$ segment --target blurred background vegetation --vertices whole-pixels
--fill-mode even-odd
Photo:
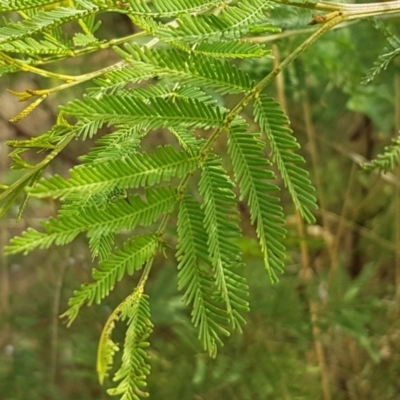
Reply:
[[[245,218],[242,227],[246,237],[240,244],[247,261],[245,273],[250,285],[251,309],[243,335],[231,336],[215,361],[208,358],[197,341],[195,329],[191,327],[189,312],[183,305],[176,287],[176,262],[172,253],[158,260],[150,279],[149,294],[155,331],[151,337],[152,374],[148,385],[153,400],[316,400],[394,400],[400,397],[400,169],[384,175],[364,172],[359,164],[374,157],[400,129],[400,59],[367,86],[359,83],[385,47],[385,35],[366,20],[328,33],[287,70],[268,91],[282,103],[290,118],[317,191],[320,207],[315,226],[303,226],[293,209],[288,217],[287,266],[279,284],[270,284],[257,248],[253,243],[254,233]],[[95,366],[97,344],[103,325],[111,311],[135,287],[135,277],[120,282],[105,305],[85,308],[72,327],[68,330],[58,316],[65,310],[69,296],[82,283],[90,280],[91,269],[95,267],[86,248],[85,239],[80,239],[66,249],[53,248],[33,253],[29,257],[0,255],[0,399],[5,400],[99,400],[108,398],[97,382]],[[7,121],[23,108],[5,89],[19,90],[52,86],[53,82],[26,74],[1,77],[0,83],[0,173],[2,182],[13,182],[19,171],[8,171],[6,139],[28,139],[46,131],[56,119],[57,105],[82,95],[85,87],[75,88],[49,98],[32,114],[15,126]],[[54,214],[58,204],[33,199],[29,204],[22,222],[15,223],[16,207],[0,223],[0,250],[4,248],[10,238],[29,226],[38,226],[40,219]],[[118,60],[112,50],[54,66],[60,71],[77,74],[88,71],[92,65],[107,65]],[[65,174],[94,142],[75,142],[53,163],[49,172]],[[310,20],[306,12],[292,14],[279,6],[273,15],[287,31],[303,29]],[[289,35],[273,42],[275,60],[281,60],[304,39],[306,35]],[[122,15],[103,21],[103,35],[128,34],[133,30]],[[272,60],[240,61],[240,67],[252,73],[255,80],[265,76],[273,66]],[[146,141],[146,146],[154,147],[171,139],[161,130]],[[400,33],[399,16],[386,21],[395,32]],[[289,210],[291,206],[284,190],[281,195]],[[234,96],[219,101],[236,102]],[[248,217],[244,203],[240,212]],[[288,13],[283,25],[282,12]]]

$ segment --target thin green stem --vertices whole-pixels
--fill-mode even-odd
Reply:
[[[54,78],[67,81],[67,82],[76,80],[76,77],[55,73],[37,68],[31,65],[18,60],[11,57],[0,51],[0,59],[4,60],[7,65],[13,66],[24,72],[31,72],[44,77],[49,78]]]
[[[392,13],[396,13],[400,12],[400,0],[390,1],[386,2],[353,4],[337,3],[323,0],[316,3],[299,3],[298,1],[288,0],[272,0],[278,3],[298,7],[306,8],[320,11],[333,12],[338,11],[344,16],[346,20],[355,19]]]
[[[337,16],[328,21],[317,30],[305,41],[298,47],[263,79],[228,113],[222,126],[215,131],[209,138],[201,150],[201,154],[204,155],[213,144],[222,132],[227,129],[233,121],[248,104],[261,93],[263,89],[275,79],[275,77],[291,64],[299,55],[307,49],[325,33],[343,21],[344,17],[341,15],[337,15]]]
[[[137,286],[139,288],[144,288],[145,284],[147,280],[153,264],[155,255],[153,255],[147,262],[145,266],[141,276],[139,282]]]
[[[128,65],[125,61],[122,61],[117,63],[99,70],[75,77],[75,81],[65,83],[61,85],[53,87],[54,88],[35,90],[27,90],[27,92],[33,96],[47,96],[53,93],[63,90],[67,89],[74,86],[93,79],[103,75],[107,73],[121,69]]]
[[[248,96],[256,97],[269,83],[271,83],[274,78],[285,69],[303,52],[307,49],[325,33],[340,23],[345,19],[343,15],[338,15],[325,23],[312,35],[291,53],[287,58],[282,61],[282,63],[256,85],[252,91]]]
[[[72,131],[68,134],[66,134],[62,141],[58,144],[56,148],[51,151],[44,159],[33,168],[31,169],[20,178],[11,185],[6,188],[0,195],[0,203],[6,203],[2,207],[0,204],[0,217],[4,215],[7,210],[11,205],[7,200],[9,197],[18,192],[29,183],[30,179],[35,176],[38,172],[43,170],[70,142],[75,136],[75,133],[76,132]]]
[[[288,37],[297,36],[307,34],[311,34],[316,31],[315,26],[310,26],[310,27],[302,29],[289,30],[281,32],[276,34],[263,36],[248,37],[241,40],[256,43],[263,43],[274,42],[278,40],[284,39]],[[352,21],[350,22],[346,22],[335,26],[330,30],[342,29],[346,28],[359,22],[360,21]]]

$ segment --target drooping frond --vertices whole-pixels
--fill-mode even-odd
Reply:
[[[6,249],[7,253],[12,254],[21,252],[25,254],[37,248],[48,248],[51,244],[62,245],[69,243],[80,233],[87,232],[89,237],[100,236],[119,232],[126,229],[131,230],[139,225],[147,226],[153,223],[162,215],[171,211],[175,205],[176,197],[176,189],[160,187],[155,189],[148,188],[146,192],[146,202],[138,195],[108,203],[104,208],[93,206],[79,208],[75,207],[65,207],[60,210],[58,220],[52,219],[42,224],[46,232],[39,232],[30,228],[19,237],[13,238]]]
[[[236,207],[235,195],[232,190],[233,185],[226,172],[221,165],[220,161],[217,157],[209,156],[202,167],[202,172],[199,184],[199,192],[203,198],[202,209],[204,213],[204,226],[208,234],[208,252],[218,290],[225,302],[230,321],[233,327],[239,328],[245,322],[239,312],[248,310],[248,303],[244,298],[247,294],[247,285],[244,278],[233,271],[243,267],[241,252],[235,241],[241,237],[239,226],[239,217]]]
[[[177,26],[160,26],[158,30],[153,28],[152,34],[164,41],[169,42],[178,40],[191,43],[237,39],[248,33],[252,27],[260,24],[265,25],[266,18],[265,13],[272,8],[272,3],[264,0],[244,0],[237,3],[237,6],[225,6],[219,15],[209,14],[205,15],[201,14],[200,15],[180,14],[177,20]],[[277,32],[276,28],[269,25],[270,31]]]
[[[247,284],[242,274],[244,263],[238,243],[242,238],[234,184],[215,151],[222,132],[228,131],[228,146],[234,174],[242,198],[247,201],[267,268],[273,281],[283,268],[285,231],[282,211],[276,193],[277,187],[271,183],[275,178],[263,153],[264,145],[255,134],[249,134],[240,114],[259,93],[252,76],[241,65],[241,59],[270,57],[271,53],[264,45],[252,43],[255,35],[280,31],[271,25],[269,17],[273,2],[268,0],[74,0],[56,4],[51,0],[0,0],[0,10],[12,14],[0,29],[0,74],[19,70],[49,78],[46,87],[10,92],[22,101],[33,99],[29,106],[11,121],[17,122],[42,101],[76,85],[94,83],[87,93],[60,107],[57,117],[57,128],[38,138],[17,143],[11,155],[14,168],[24,171],[25,175],[10,186],[0,185],[0,217],[19,195],[64,201],[56,218],[51,218],[37,231],[30,228],[19,237],[12,239],[6,251],[10,254],[69,243],[82,233],[86,236],[92,257],[98,261],[90,282],[82,285],[75,291],[63,316],[70,326],[84,306],[102,302],[123,278],[133,274],[138,275],[139,285],[111,314],[101,335],[98,352],[97,370],[101,384],[113,369],[115,386],[107,392],[124,400],[137,400],[148,395],[142,391],[150,370],[148,356],[145,351],[152,328],[149,306],[143,287],[150,273],[155,255],[161,253],[169,224],[174,221],[174,209],[178,206],[176,255],[178,262],[178,286],[185,304],[191,307],[191,319],[203,347],[213,357],[232,329],[241,329],[245,322],[242,314],[249,309]],[[311,209],[315,204],[310,181],[301,166],[304,160],[292,152],[298,146],[289,129],[287,119],[275,103],[262,96],[257,100],[255,114],[271,145],[274,159],[293,198],[302,215],[311,220]],[[72,168],[68,179],[57,176],[39,179],[48,164],[74,139],[92,138],[97,134],[102,135],[92,150],[80,159],[84,164]],[[54,63],[67,58],[84,56],[113,48],[120,61],[108,66],[94,64],[102,58],[92,58],[91,72],[66,75]],[[135,29],[122,37],[106,28],[97,38],[95,34],[103,13],[122,13]],[[173,144],[146,151],[152,131],[161,128],[172,135]],[[125,343],[120,346],[111,338],[116,324],[126,321]],[[25,153],[32,150],[44,153],[43,162],[33,165]],[[113,368],[114,356],[123,347],[122,366]],[[118,248],[114,243],[128,233],[131,238]],[[197,187],[200,200],[188,194]],[[235,94],[226,101],[224,96]]]
[[[385,53],[379,56],[377,61],[375,61],[373,66],[368,74],[362,79],[361,84],[367,84],[373,80],[374,80],[377,75],[379,75],[382,71],[386,70],[389,65],[396,57],[400,56],[400,46],[394,49],[386,49]]]
[[[400,56],[400,38],[395,35],[392,31],[387,28],[387,26],[377,19],[373,19],[373,24],[375,28],[383,32],[386,37],[389,48],[385,48],[385,53],[379,56],[372,67],[367,75],[362,79],[361,84],[367,84],[376,78],[375,77],[383,71],[387,69],[389,65],[396,57]]]
[[[119,49],[115,49],[126,61],[139,70],[143,70],[147,72],[151,71],[154,76],[164,76],[177,79],[182,83],[186,83],[194,86],[214,88],[223,94],[228,93],[240,93],[248,91],[252,89],[252,83],[248,75],[234,65],[225,60],[213,59],[212,64],[209,58],[202,55],[193,53],[189,54],[175,49],[168,50],[141,48],[137,45],[127,45],[125,45],[126,52]]]
[[[154,129],[162,127],[177,126],[208,129],[212,127],[220,126],[224,119],[226,113],[222,108],[205,104],[195,99],[188,99],[177,98],[169,99],[155,98],[145,102],[126,93],[123,95],[105,95],[98,99],[86,96],[83,100],[75,100],[60,108],[63,113],[78,118],[79,121],[75,128],[78,135],[88,131],[87,125],[94,126],[91,136],[97,132],[104,124],[111,125],[134,125],[146,123],[149,129]]]
[[[392,144],[384,148],[384,152],[378,155],[376,159],[367,164],[364,164],[363,167],[367,170],[378,170],[381,172],[387,172],[394,169],[400,162],[400,135],[395,139],[394,139]]]
[[[211,274],[209,268],[211,262],[208,253],[208,236],[203,225],[204,215],[198,203],[187,196],[180,203],[180,208],[177,225],[178,237],[178,243],[176,256],[178,261],[178,290],[186,289],[182,300],[187,304],[192,304],[192,322],[199,332],[199,339],[211,356],[216,357],[217,346],[222,346],[221,335],[228,336],[229,332],[223,327],[229,325],[229,319],[223,303],[216,292],[215,279]]]
[[[108,233],[104,235],[95,235],[92,237],[90,237],[89,243],[89,247],[91,255],[93,260],[98,257],[100,261],[105,260],[109,255],[111,251],[114,244],[114,233]]]
[[[284,182],[299,213],[304,218],[309,222],[313,222],[315,218],[311,212],[311,209],[317,209],[316,199],[314,195],[315,190],[310,181],[308,172],[302,167],[305,162],[304,158],[294,152],[299,146],[289,127],[289,120],[275,100],[264,95],[260,95],[255,101],[254,110],[255,119],[259,124],[263,133],[265,134],[271,148],[273,161],[277,166]]]
[[[129,298],[125,300],[121,309],[121,320],[127,320],[128,327],[126,332],[121,365],[114,375],[113,382],[117,382],[117,387],[107,390],[107,393],[112,396],[121,396],[120,400],[140,400],[141,397],[148,397],[148,392],[143,392],[142,388],[146,386],[146,376],[150,374],[149,356],[145,349],[149,346],[148,339],[153,329],[153,325],[150,320],[150,310],[148,302],[148,296],[143,293],[143,288],[139,286]]]
[[[120,309],[116,308],[112,313],[108,319],[104,327],[100,337],[99,342],[97,354],[97,363],[96,368],[100,384],[103,384],[106,377],[108,377],[108,372],[112,366],[115,354],[119,351],[119,347],[112,339],[112,334],[116,323],[120,317]]]
[[[175,177],[182,177],[195,168],[198,162],[195,154],[191,155],[185,152],[179,152],[170,146],[159,146],[154,154],[136,152],[123,158],[100,163],[83,165],[73,168],[70,173],[71,178],[67,180],[57,175],[42,180],[30,190],[30,195],[37,197],[51,197],[63,199],[72,195],[77,195],[81,198],[87,198],[95,194],[116,188],[123,189],[129,189],[155,185],[163,181],[168,181]]]
[[[68,325],[72,324],[77,316],[80,309],[84,304],[90,305],[94,302],[98,304],[112,291],[116,283],[122,279],[125,275],[131,275],[142,267],[142,265],[152,257],[157,249],[158,243],[157,239],[155,235],[145,235],[132,238],[125,243],[123,249],[117,249],[110,255],[108,259],[101,262],[98,269],[92,271],[93,282],[91,283],[82,285],[80,289],[75,291],[73,297],[71,297],[68,303],[68,310],[61,316],[68,319]]]
[[[251,223],[255,225],[263,256],[265,266],[272,281],[277,281],[277,275],[281,273],[283,269],[285,254],[285,248],[282,243],[285,237],[284,221],[282,209],[279,204],[279,198],[273,194],[280,188],[269,182],[276,180],[274,173],[270,169],[270,164],[263,153],[264,143],[258,139],[256,134],[247,133],[247,125],[241,119],[233,122],[229,135],[228,144],[228,152],[231,158],[236,181],[239,186],[242,200],[247,198],[251,217]]]

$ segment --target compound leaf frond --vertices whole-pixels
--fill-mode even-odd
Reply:
[[[400,135],[395,139],[393,139],[393,143],[390,145],[385,147],[383,153],[378,155],[376,158],[369,163],[362,166],[367,170],[378,170],[381,172],[387,172],[392,170],[399,164],[400,160]]]
[[[130,5],[129,13],[142,15],[154,18],[170,18],[179,15],[189,13],[198,13],[209,9],[218,6],[221,0],[153,0],[151,3],[152,7],[149,6],[146,1],[129,0],[126,2]]]
[[[258,139],[256,135],[247,132],[247,125],[241,120],[236,120],[232,126],[228,141],[228,152],[231,158],[236,181],[240,187],[241,199],[247,198],[247,202],[250,209],[251,223],[255,225],[263,256],[265,266],[272,281],[277,281],[277,276],[282,272],[283,268],[286,249],[282,243],[285,237],[284,220],[282,208],[279,204],[279,198],[273,195],[279,188],[268,181],[276,180],[274,173],[270,169],[270,164],[263,153],[264,143]]]
[[[158,243],[157,239],[155,235],[146,235],[133,238],[124,243],[123,249],[116,249],[108,258],[100,263],[99,268],[93,270],[92,275],[94,282],[84,285],[78,290],[74,291],[74,295],[70,299],[68,303],[68,309],[62,316],[68,318],[68,325],[71,325],[76,318],[81,308],[84,304],[90,305],[94,302],[98,304],[112,291],[116,283],[122,279],[126,274],[131,275],[142,267],[154,254],[157,249]]]
[[[277,102],[273,99],[269,98],[262,94],[255,102],[254,109],[255,119],[259,124],[263,133],[265,134],[271,148],[273,161],[277,166],[284,182],[299,213],[307,222],[314,222],[315,218],[310,210],[318,208],[314,194],[315,190],[311,183],[308,172],[301,167],[305,162],[304,158],[293,152],[300,147],[293,135],[292,137],[292,130],[288,127],[289,121]]]
[[[96,141],[96,146],[91,149],[89,153],[80,157],[79,160],[87,164],[95,163],[97,164],[117,160],[124,159],[134,153],[140,145],[141,139],[147,131],[146,125],[137,125],[132,127],[128,126],[122,128],[115,132],[106,135]]]
[[[188,54],[182,51],[174,49],[164,50],[141,48],[137,45],[125,45],[125,51],[115,49],[126,61],[140,70],[142,69],[147,72],[152,71],[154,76],[165,76],[177,79],[181,82],[195,86],[213,88],[223,94],[228,93],[242,93],[251,90],[253,85],[248,75],[234,65],[224,60],[213,59],[212,64],[209,58],[200,54],[192,53]]]
[[[226,58],[235,59],[258,58],[270,56],[272,52],[270,50],[266,50],[264,45],[260,45],[249,42],[237,41],[232,41],[228,42],[223,41],[215,43],[203,42],[196,46],[193,50],[195,53],[203,55],[209,57]]]
[[[148,101],[143,101],[130,94],[128,91],[123,94],[109,95],[105,95],[98,99],[86,96],[83,100],[75,100],[60,108],[62,112],[68,115],[73,116],[80,120],[75,128],[78,135],[86,132],[88,123],[95,126],[91,131],[91,136],[106,123],[108,126],[115,125],[128,125],[147,124],[149,129],[153,129],[172,126],[178,126],[207,129],[221,125],[224,119],[226,112],[220,107],[212,106],[201,102],[196,99],[186,98],[177,98],[165,99],[156,97]]]
[[[0,45],[17,40],[21,40],[28,36],[31,36],[65,23],[83,18],[100,11],[100,8],[90,3],[85,3],[86,7],[85,9],[76,9],[60,7],[57,8],[48,12],[44,11],[41,11],[30,19],[27,19],[16,23],[12,23],[0,28]],[[83,4],[82,0],[79,4]]]
[[[208,236],[203,227],[204,214],[197,202],[186,196],[180,203],[180,207],[177,225],[178,237],[178,243],[176,256],[178,261],[178,290],[186,289],[183,298],[185,304],[192,304],[192,322],[199,332],[199,339],[202,343],[205,350],[209,352],[210,356],[215,357],[217,352],[217,346],[222,346],[221,335],[229,336],[229,332],[223,327],[228,325],[229,319],[221,297],[216,294],[215,280],[209,270],[210,262],[208,255]]]
[[[154,35],[167,42],[179,40],[190,43],[196,43],[206,41],[214,42],[224,40],[239,39],[244,35],[249,33],[252,27],[265,23],[266,18],[265,13],[272,8],[272,3],[264,0],[242,0],[235,6],[226,6],[219,15],[210,14],[208,15],[196,15],[184,14],[179,17],[177,21],[177,27],[163,27],[162,29],[153,31]],[[277,28],[270,26],[271,31],[276,32]]]
[[[232,183],[217,157],[209,156],[202,167],[202,172],[199,184],[199,192],[203,198],[202,208],[204,213],[204,226],[208,235],[208,253],[215,278],[216,286],[225,303],[232,327],[239,328],[245,322],[239,312],[248,310],[248,302],[244,299],[247,295],[248,288],[244,278],[233,271],[244,266],[240,249],[235,243],[241,236],[239,225],[239,217],[236,207],[236,202]]]
[[[136,152],[121,159],[115,159],[101,163],[82,165],[70,170],[71,178],[67,180],[57,175],[42,180],[30,190],[30,195],[37,197],[51,197],[64,199],[72,195],[78,195],[82,198],[89,198],[95,194],[116,188],[123,189],[129,189],[155,185],[163,181],[168,181],[175,177],[182,177],[196,167],[198,162],[196,154],[190,155],[185,152],[179,152],[170,146],[158,147],[154,154]]]
[[[162,215],[171,211],[175,205],[176,197],[176,189],[160,187],[146,190],[147,203],[138,195],[131,196],[127,199],[122,199],[109,203],[103,208],[99,208],[97,205],[79,208],[68,205],[63,207],[59,213],[59,220],[51,219],[43,224],[45,234],[30,228],[19,237],[13,238],[6,250],[10,254],[22,252],[25,254],[37,248],[48,248],[51,244],[62,245],[69,243],[82,232],[88,232],[89,237],[101,236],[120,232],[126,229],[133,229],[139,225],[147,226],[153,223]]]
[[[147,295],[143,294],[143,288],[139,286],[124,302],[121,314],[122,319],[127,319],[127,323],[128,327],[125,336],[121,365],[114,375],[113,381],[118,383],[117,387],[107,390],[107,393],[112,396],[121,396],[120,400],[140,400],[141,397],[148,397],[147,393],[141,389],[146,385],[146,376],[150,374],[149,356],[145,349],[149,346],[148,339],[153,329],[153,325],[150,319],[150,309]]]

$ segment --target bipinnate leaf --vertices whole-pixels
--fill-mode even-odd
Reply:
[[[48,197],[64,199],[71,195],[78,196],[82,199],[91,197],[96,194],[117,188],[122,189],[134,189],[158,184],[163,181],[168,181],[175,177],[181,178],[194,169],[197,164],[197,158],[195,154],[191,155],[185,152],[176,150],[170,146],[157,147],[156,152],[151,154],[142,152],[136,152],[121,159],[114,159],[101,163],[81,165],[72,169],[70,173],[71,178],[67,180],[57,175],[39,181],[29,192],[32,197]]]
[[[46,232],[42,233],[30,228],[19,237],[13,238],[6,250],[8,254],[22,253],[26,254],[31,251],[38,248],[48,248],[51,244],[64,245],[70,242],[83,232],[88,232],[88,236],[92,238],[98,236],[134,229],[138,226],[147,226],[153,223],[161,216],[171,211],[176,204],[176,189],[159,187],[154,189],[149,188],[146,192],[146,202],[138,195],[108,203],[104,209],[95,205],[76,209],[70,206],[61,209],[59,213],[59,219],[52,219],[42,224]]]
[[[123,249],[116,249],[111,253],[107,259],[100,262],[98,269],[93,269],[92,274],[93,282],[88,284],[83,284],[80,289],[75,291],[68,303],[68,310],[61,316],[68,319],[68,323],[70,326],[76,318],[81,307],[85,304],[90,305],[93,303],[99,304],[113,289],[116,283],[122,279],[127,275],[131,275],[136,271],[142,268],[143,264],[152,258],[157,250],[158,246],[157,236],[151,235],[136,236],[124,243]]]
[[[121,365],[114,375],[113,381],[118,383],[116,387],[106,391],[110,396],[121,396],[120,400],[140,400],[141,397],[148,397],[148,393],[143,391],[143,387],[147,386],[146,379],[150,372],[149,356],[145,350],[149,345],[147,340],[153,329],[153,325],[150,320],[150,309],[148,301],[148,296],[143,293],[143,288],[139,286],[132,295],[125,300],[121,308],[121,319],[126,321],[128,327],[125,336]]]
[[[276,178],[270,168],[270,164],[263,151],[265,144],[254,134],[247,132],[248,125],[239,119],[233,122],[229,135],[228,144],[228,152],[231,158],[236,181],[239,187],[241,195],[240,200],[247,199],[251,217],[251,223],[255,225],[257,234],[262,252],[265,266],[269,274],[271,281],[275,282],[283,269],[285,254],[285,248],[283,244],[286,232],[284,228],[285,221],[283,215],[282,208],[279,204],[279,198],[274,194],[280,189],[272,183]]]
[[[214,358],[217,353],[217,346],[222,346],[221,335],[228,336],[229,332],[226,328],[229,323],[229,318],[222,298],[218,293],[216,286],[215,278],[212,273],[210,259],[208,255],[208,235],[203,225],[204,215],[199,203],[187,196],[181,200],[177,225],[178,241],[176,257],[178,261],[178,290],[185,290],[183,300],[187,305],[192,304],[192,322],[199,332],[199,339],[202,343],[204,348]]]
[[[249,306],[247,301],[248,289],[245,279],[235,271],[244,267],[240,249],[235,242],[242,236],[239,227],[239,215],[236,208],[236,199],[232,190],[233,184],[221,164],[221,160],[211,154],[204,163],[199,184],[199,192],[203,198],[201,207],[204,213],[204,226],[208,235],[208,255],[210,259],[216,286],[220,295],[225,303],[231,326],[240,330],[240,326],[245,322],[240,312],[248,311]]]
[[[79,120],[75,127],[77,135],[87,134],[88,129],[91,137],[104,125],[131,125],[146,124],[149,130],[168,126],[199,128],[207,129],[220,126],[224,120],[226,113],[221,107],[212,106],[196,99],[186,98],[175,98],[165,99],[156,97],[148,101],[141,100],[134,94],[127,92],[122,94],[104,95],[98,99],[93,97],[86,96],[81,100],[75,100],[60,108],[63,114],[75,117]],[[95,127],[89,129],[88,124]]]
[[[377,170],[381,172],[387,172],[393,170],[400,162],[400,135],[391,142],[393,143],[388,146],[385,146],[383,153],[379,154],[375,159],[370,162],[363,165],[363,168],[367,170]]]
[[[294,136],[292,131],[289,127],[289,120],[275,100],[264,95],[260,95],[256,100],[254,106],[254,114],[256,122],[258,122],[263,133],[266,137],[271,148],[273,161],[276,165],[296,207],[302,217],[308,222],[315,222],[315,217],[310,210],[318,208],[315,195],[315,190],[310,181],[308,172],[302,167],[305,163],[304,158],[295,152],[300,147]]]

